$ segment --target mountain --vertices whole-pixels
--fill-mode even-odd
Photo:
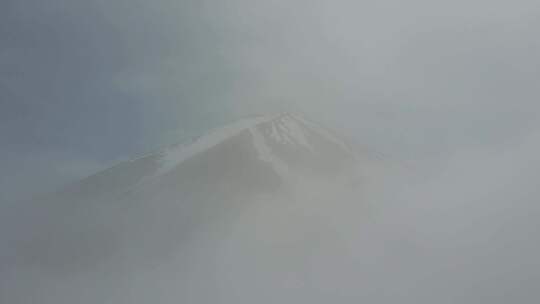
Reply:
[[[134,160],[123,162],[111,168],[73,184],[55,195],[55,200],[59,196],[69,199],[95,199],[112,195],[120,195],[154,184],[174,186],[174,191],[178,191],[185,186],[186,191],[198,186],[212,187],[213,191],[235,185],[257,191],[278,186],[291,179],[303,177],[333,178],[347,170],[355,156],[351,150],[341,139],[325,129],[296,115],[288,114],[247,118],[214,130],[203,136],[195,138],[188,142],[174,145],[165,149]]]
[[[59,274],[87,271],[101,267],[131,268],[125,264],[148,265],[191,250],[202,239],[221,240],[243,211],[261,201],[270,201],[274,204],[292,205],[300,201],[300,196],[314,202],[329,192],[323,189],[359,188],[362,181],[357,171],[359,156],[351,150],[347,144],[332,132],[297,115],[280,114],[247,118],[214,130],[185,143],[177,144],[133,160],[126,161],[66,187],[60,191],[35,200],[27,205],[29,227],[25,227],[26,235],[16,242],[13,265],[40,269]],[[332,203],[332,195],[328,195],[328,204]]]

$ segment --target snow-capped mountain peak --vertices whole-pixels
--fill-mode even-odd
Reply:
[[[272,163],[282,171],[286,164],[277,164],[281,159],[272,151],[277,150],[277,146],[291,150],[303,150],[303,153],[318,153],[313,141],[314,136],[334,144],[344,152],[352,154],[352,152],[343,141],[324,128],[297,115],[286,113],[282,113],[275,115],[258,116],[242,119],[230,124],[215,129],[187,144],[177,144],[156,153],[160,156],[159,168],[152,176],[162,175],[172,170],[183,162],[226,141],[247,131],[251,134],[253,145],[259,154],[259,159]]]

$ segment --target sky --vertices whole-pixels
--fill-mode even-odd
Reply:
[[[226,1],[120,0],[68,1],[6,0],[0,5],[0,191],[2,200],[13,200],[44,192],[102,169],[118,161],[137,156],[246,115],[287,111],[300,113],[333,127],[365,146],[399,158],[422,158],[476,146],[501,145],[531,133],[537,127],[540,69],[540,6],[537,1],[429,1],[421,0],[399,1],[284,1],[240,0]]]
[[[331,299],[336,290],[357,291],[356,282],[361,282],[368,303],[533,303],[538,297],[540,244],[537,239],[539,229],[540,102],[540,1],[458,0],[453,1],[415,0],[360,1],[346,0],[4,0],[0,2],[0,216],[14,202],[55,189],[117,163],[179,141],[247,115],[282,112],[300,113],[337,131],[355,145],[383,155],[382,160],[402,165],[409,170],[399,184],[388,183],[373,198],[379,217],[366,224],[351,219],[345,210],[322,204],[320,212],[331,219],[345,219],[338,232],[351,237],[351,227],[366,229],[359,244],[352,244],[351,256],[332,263],[325,259],[340,248],[328,246],[331,252],[323,252],[318,270],[330,276],[315,276],[314,294]],[[230,241],[230,256],[223,255],[221,279],[235,274],[240,279],[221,282],[231,290],[251,284],[251,269],[243,269],[245,253],[233,250],[247,244],[260,245],[250,232],[259,219],[271,232],[276,227],[272,203],[267,214],[244,212]],[[173,269],[156,269],[131,281],[133,290],[159,290]],[[82,292],[108,290],[99,276],[61,283]],[[0,246],[18,234],[12,227],[26,226],[16,218],[0,222]],[[14,274],[14,286],[0,287],[25,296],[28,282]],[[173,300],[178,296],[172,287],[172,295],[148,293],[147,298]],[[55,290],[57,282],[40,273],[49,290]],[[302,226],[293,219],[290,227]]]

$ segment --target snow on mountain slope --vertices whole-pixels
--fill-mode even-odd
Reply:
[[[257,148],[261,160],[273,162],[277,167],[283,167],[276,170],[284,170],[285,164],[275,164],[280,161],[272,151],[269,145],[274,144],[278,144],[286,146],[290,149],[301,149],[308,150],[302,152],[318,153],[311,144],[312,140],[310,137],[314,135],[321,137],[330,142],[335,144],[341,148],[344,153],[352,153],[345,143],[324,129],[298,116],[290,114],[280,114],[271,116],[262,116],[244,119],[223,127],[216,129],[208,134],[197,139],[188,145],[176,145],[166,149],[160,153],[159,168],[154,175],[161,175],[173,169],[177,165],[201,152],[209,149],[239,134],[244,131],[249,130],[253,138],[253,143]]]
[[[156,174],[157,175],[164,174],[172,169],[183,161],[203,151],[211,148],[253,126],[269,120],[269,117],[256,117],[254,118],[246,118],[214,130],[203,136],[196,139],[187,145],[183,144],[178,144],[170,147],[161,152],[162,157],[160,161],[160,167]]]

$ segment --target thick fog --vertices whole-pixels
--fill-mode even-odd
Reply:
[[[534,303],[539,301],[540,269],[540,189],[540,113],[538,85],[540,78],[540,6],[536,1],[397,1],[264,1],[102,0],[90,1],[5,1],[0,6],[0,303],[358,303]],[[229,209],[186,228],[198,232],[176,238],[175,214],[149,206],[129,211],[119,208],[102,212],[101,207],[72,208],[68,202],[34,205],[25,201],[162,146],[184,140],[244,116],[279,112],[299,113],[332,129],[343,137],[365,159],[356,166],[362,176],[359,188],[340,181],[329,184],[305,180],[292,193],[262,196]],[[61,235],[52,242],[33,242],[34,230],[48,229]],[[101,235],[102,231],[115,231],[113,243]],[[58,256],[45,266],[41,254]],[[42,214],[54,224],[41,226]],[[172,239],[180,239],[178,247],[169,246]]]

